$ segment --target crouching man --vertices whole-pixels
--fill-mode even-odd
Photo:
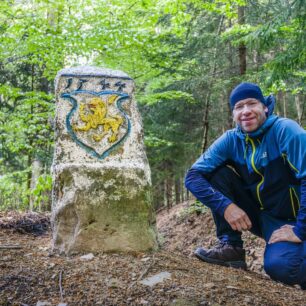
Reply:
[[[236,128],[226,132],[210,146],[206,152],[197,160],[188,172],[185,181],[185,185],[197,199],[212,210],[219,242],[217,246],[211,249],[198,248],[195,252],[195,256],[204,261],[210,263],[246,269],[246,265],[241,232],[247,230],[265,239],[266,243],[264,258],[264,268],[267,274],[273,279],[290,285],[298,284],[306,290],[306,132],[294,121],[273,115],[274,101],[272,96],[264,97],[261,90],[256,84],[248,83],[241,83],[232,92],[230,96],[230,104],[234,120],[237,124]]]

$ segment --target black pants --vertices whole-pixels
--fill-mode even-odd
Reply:
[[[246,212],[252,223],[252,228],[249,230],[256,235],[265,239],[266,243],[266,247],[264,257],[264,268],[266,273],[270,275],[272,279],[288,284],[297,284],[301,285],[303,289],[306,289],[306,241],[299,243],[287,242],[287,241],[270,244],[267,243],[272,235],[273,231],[286,224],[295,225],[295,222],[287,221],[275,218],[267,211],[261,210],[249,191],[245,190],[239,176],[231,169],[227,167],[223,167],[216,171],[209,181],[212,186],[234,202],[237,205]],[[213,213],[214,220],[216,225],[217,236],[220,240],[227,241],[233,245],[242,246],[241,233],[233,230],[223,216]]]
[[[244,190],[243,184],[240,178],[233,170],[228,167],[223,167],[217,170],[213,176],[209,181],[212,186],[219,191],[246,212],[252,223],[252,227],[250,231],[254,234],[260,237],[263,237],[259,221],[260,217],[260,210],[258,205],[252,197],[251,193],[245,189]],[[217,232],[217,237],[221,240],[228,241],[232,244],[238,246],[242,246],[241,233],[237,231],[233,231],[231,227],[222,215],[221,217],[219,214],[213,213],[214,220],[216,224]]]

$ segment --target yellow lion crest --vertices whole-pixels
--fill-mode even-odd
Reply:
[[[100,134],[94,134],[92,137],[97,143],[111,131],[111,135],[107,138],[110,143],[114,143],[118,139],[118,135],[119,129],[123,122],[123,117],[115,115],[113,116],[107,116],[108,112],[107,107],[115,102],[118,96],[116,95],[112,95],[108,97],[107,102],[104,102],[100,97],[95,97],[90,100],[88,104],[82,103],[80,104],[79,115],[80,120],[86,124],[82,126],[74,125],[73,126],[74,131],[88,131],[92,129],[96,129],[100,126],[104,127],[103,128],[103,132]]]

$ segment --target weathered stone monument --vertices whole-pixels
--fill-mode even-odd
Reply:
[[[134,87],[133,80],[123,72],[91,67],[78,67],[60,70],[56,78],[55,154],[52,168],[53,178],[52,212],[53,248],[66,253],[96,251],[144,251],[156,248],[156,237],[154,229],[154,217],[151,205],[151,190],[150,171],[143,145],[143,139],[141,121],[133,95]]]

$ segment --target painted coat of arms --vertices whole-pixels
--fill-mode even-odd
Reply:
[[[126,139],[130,133],[131,125],[130,120],[122,104],[126,102],[130,99],[128,94],[121,91],[125,83],[117,82],[117,90],[105,90],[106,84],[104,79],[102,91],[97,92],[82,89],[82,84],[88,80],[80,80],[78,88],[69,92],[62,93],[61,97],[68,100],[71,103],[72,107],[66,118],[66,125],[68,133],[77,144],[93,156],[99,159],[104,159],[111,152],[117,149]],[[70,87],[69,78],[67,81],[67,89]]]

